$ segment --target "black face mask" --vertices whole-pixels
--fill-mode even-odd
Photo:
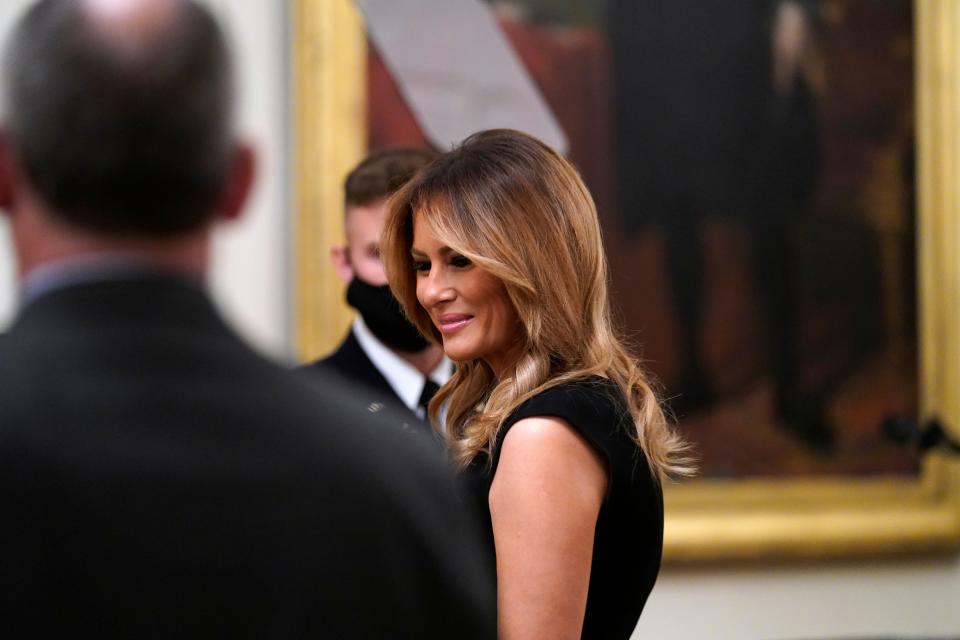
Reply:
[[[393,295],[388,285],[374,286],[354,276],[347,289],[346,302],[359,312],[368,328],[379,340],[392,349],[408,352],[421,352],[430,344],[406,318],[399,303]]]

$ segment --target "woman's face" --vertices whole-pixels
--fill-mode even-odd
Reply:
[[[501,281],[436,239],[428,223],[419,215],[414,215],[412,257],[416,274],[416,289],[418,301],[428,313],[442,335],[444,353],[454,361],[482,359],[499,375],[517,359],[522,343],[519,319]]]

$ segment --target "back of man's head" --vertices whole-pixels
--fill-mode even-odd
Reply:
[[[172,236],[201,228],[210,221],[229,170],[234,145],[231,120],[232,84],[229,56],[222,32],[209,12],[191,0],[40,0],[26,13],[14,31],[5,61],[6,115],[10,148],[23,176],[51,214],[71,227],[90,232],[121,235]]]

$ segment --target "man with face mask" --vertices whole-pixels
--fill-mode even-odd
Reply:
[[[329,371],[365,385],[377,394],[376,398],[403,405],[421,419],[425,419],[425,407],[436,391],[452,375],[452,363],[445,358],[439,345],[429,343],[405,317],[388,286],[379,254],[379,239],[385,218],[387,198],[434,158],[434,153],[425,149],[395,148],[372,153],[347,176],[345,183],[345,228],[346,244],[332,248],[331,256],[334,267],[346,286],[347,303],[359,312],[347,337],[331,355],[303,367],[304,372]]]

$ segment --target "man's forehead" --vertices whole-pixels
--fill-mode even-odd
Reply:
[[[361,205],[350,205],[346,207],[345,216],[345,230],[348,241],[370,242],[370,238],[375,241],[379,236],[385,220],[387,207],[386,199],[381,199],[372,203]]]
[[[366,224],[373,223],[382,225],[386,216],[387,208],[387,203],[386,199],[381,199],[373,202],[361,205],[348,205],[345,210],[345,221],[348,225],[352,222],[362,224]]]

